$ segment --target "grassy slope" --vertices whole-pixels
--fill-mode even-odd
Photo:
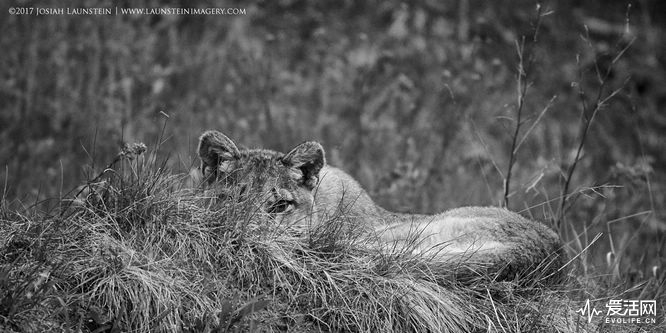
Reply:
[[[523,331],[584,332],[585,325],[571,311],[565,288],[543,289],[545,277],[537,271],[511,281],[496,282],[493,275],[480,275],[462,280],[455,264],[436,264],[425,257],[414,257],[397,248],[387,252],[369,249],[364,244],[373,241],[341,228],[312,229],[308,237],[301,237],[302,230],[276,224],[253,209],[254,202],[210,206],[210,200],[177,186],[183,179],[163,172],[140,157],[133,161],[121,161],[117,169],[101,178],[105,185],[92,187],[76,201],[63,203],[63,207],[48,215],[24,216],[3,209],[2,228],[3,263],[0,267],[0,285],[3,291],[0,310],[4,329],[29,332],[68,329],[98,330],[175,331],[259,330],[403,332],[407,331],[462,332],[491,330],[516,332]],[[327,226],[343,223],[344,215],[331,218]]]

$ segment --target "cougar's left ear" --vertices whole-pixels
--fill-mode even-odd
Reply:
[[[295,169],[299,172],[303,185],[312,190],[316,185],[319,177],[319,173],[326,163],[324,149],[318,142],[309,141],[301,144],[292,149],[289,153],[282,158],[282,162],[286,165]]]
[[[223,134],[217,131],[206,131],[201,136],[199,140],[198,153],[202,161],[201,168],[203,175],[210,182],[214,181],[217,177],[218,172],[220,172],[225,163],[237,160],[240,156],[240,152],[239,150],[233,141]]]

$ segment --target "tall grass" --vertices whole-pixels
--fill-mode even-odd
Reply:
[[[572,315],[564,289],[542,288],[540,269],[509,281],[498,281],[493,274],[477,273],[473,279],[462,279],[454,263],[435,263],[431,257],[410,255],[404,249],[382,250],[364,245],[370,240],[360,236],[352,237],[342,228],[330,227],[344,224],[344,214],[333,217],[321,228],[310,230],[305,237],[302,229],[277,223],[257,209],[257,199],[223,201],[182,186],[186,176],[169,174],[152,158],[144,158],[141,150],[124,149],[119,160],[93,183],[73,203],[51,213],[26,216],[2,209],[2,261],[0,283],[3,287],[0,312],[5,330],[26,332],[56,330],[169,332],[176,331],[360,331],[413,332],[531,331],[570,332],[575,325],[582,332],[587,327]]]

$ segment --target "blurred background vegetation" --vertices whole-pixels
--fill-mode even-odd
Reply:
[[[4,168],[0,184],[7,202],[25,205],[60,196],[97,173],[113,159],[122,144],[140,141],[159,151],[172,171],[186,173],[199,163],[195,151],[198,135],[206,129],[216,129],[248,147],[262,147],[284,151],[305,140],[318,140],[325,146],[329,163],[347,170],[363,184],[380,205],[393,210],[431,213],[463,205],[501,205],[519,101],[517,74],[520,63],[517,48],[525,35],[527,82],[519,139],[529,134],[517,151],[510,185],[509,208],[551,223],[556,218],[566,172],[573,161],[581,138],[582,114],[589,117],[600,88],[602,98],[619,88],[619,92],[595,116],[569,190],[573,195],[559,228],[573,251],[584,248],[598,231],[605,235],[584,254],[583,268],[631,280],[664,276],[666,177],[666,62],[665,51],[666,3],[658,0],[628,1],[591,1],[569,0],[542,2],[539,11],[535,1],[303,1],[139,1],[53,2],[15,0],[0,4],[0,73],[0,165]],[[67,16],[23,16],[6,14],[11,7],[233,7],[246,9],[247,15],[227,16]],[[612,66],[602,85],[598,76]],[[532,32],[539,21],[536,42]]]

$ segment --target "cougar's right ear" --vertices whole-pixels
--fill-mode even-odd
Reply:
[[[298,171],[298,180],[304,185],[311,190],[315,187],[319,179],[319,173],[326,163],[324,149],[318,142],[310,141],[301,144],[294,148],[282,158],[282,162],[286,165],[293,168]]]
[[[203,133],[199,139],[198,152],[202,162],[201,167],[201,172],[206,180],[213,181],[217,178],[217,174],[224,162],[228,162],[236,160],[240,158],[240,151],[232,140],[220,132],[211,130]]]

